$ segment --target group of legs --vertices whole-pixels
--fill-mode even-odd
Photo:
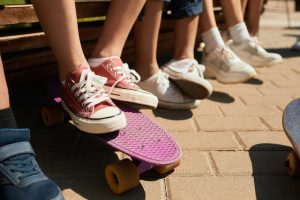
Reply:
[[[243,20],[242,6],[240,0],[221,0],[231,39],[231,43],[225,43],[216,25],[212,0],[171,1],[168,7],[171,11],[171,17],[175,20],[174,49],[173,58],[160,68],[157,61],[157,47],[160,24],[164,6],[164,2],[159,0],[112,0],[103,30],[90,59],[86,59],[81,46],[79,37],[74,0],[66,0],[38,1],[33,2],[42,27],[48,38],[58,63],[61,84],[62,106],[69,114],[77,127],[82,131],[97,134],[111,132],[123,128],[126,124],[126,118],[122,111],[115,105],[111,99],[131,102],[156,108],[157,106],[172,109],[190,109],[198,106],[201,100],[209,97],[213,90],[211,85],[204,77],[212,77],[223,83],[238,83],[251,79],[255,74],[255,67],[271,65],[281,61],[281,56],[267,52],[251,37]],[[35,160],[35,155],[29,143],[29,129],[18,129],[9,104],[9,98],[2,63],[1,61],[0,72],[0,174],[2,179],[0,189],[1,199],[23,199],[28,195],[32,199],[63,199],[58,187],[42,173]],[[135,61],[135,71],[120,59],[125,42],[132,27],[134,35]],[[197,32],[199,27],[202,33],[202,38],[206,45],[203,54],[203,62],[207,69],[195,59],[194,50]],[[144,21],[135,21],[144,6]],[[253,31],[251,35],[255,36],[258,32]]]

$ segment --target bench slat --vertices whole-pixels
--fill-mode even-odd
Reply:
[[[34,10],[33,6],[31,4],[28,4],[24,5],[4,5],[0,6],[0,25],[8,25],[26,23],[31,23],[38,22],[38,19]],[[77,16],[79,18],[85,18],[94,17],[105,16],[107,12],[109,6],[109,2],[77,2],[76,4]]]

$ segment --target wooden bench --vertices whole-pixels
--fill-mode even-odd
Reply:
[[[4,64],[6,74],[9,84],[16,84],[31,80],[40,79],[44,77],[57,72],[57,65],[55,59],[48,42],[38,23],[38,19],[31,4],[27,4],[23,5],[4,5],[0,6],[0,50]],[[76,7],[78,18],[80,36],[84,52],[88,58],[93,49],[99,36],[109,4],[109,1],[90,1],[86,2],[77,2]],[[173,26],[171,21],[163,20],[159,40],[158,55],[163,55],[171,52],[173,33],[172,28]],[[133,59],[133,43],[130,36],[125,46],[123,56],[127,62],[131,62]]]
[[[55,59],[48,42],[38,23],[38,19],[31,4],[25,4],[21,5],[0,5],[0,50],[4,63],[5,71],[9,84],[17,84],[24,81],[40,79],[44,77],[57,72],[57,65]],[[101,31],[105,16],[109,6],[109,1],[105,0],[94,0],[92,1],[82,0],[83,2],[76,2],[76,7],[79,24],[79,31],[82,44],[85,55],[89,57],[95,45]],[[159,58],[171,54],[173,43],[173,22],[170,20],[163,20],[159,36],[158,51]],[[127,62],[133,61],[133,42],[130,36],[124,48],[123,59]],[[215,11],[218,24],[224,23],[220,5],[218,0],[214,0]]]

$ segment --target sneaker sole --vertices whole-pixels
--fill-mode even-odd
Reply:
[[[197,108],[201,102],[200,100],[196,100],[195,102],[184,103],[180,103],[166,102],[160,100],[158,104],[158,107],[166,109],[175,110],[185,110]]]
[[[123,89],[119,88],[114,88],[110,94],[109,95],[110,98],[116,100],[127,102],[136,103],[136,104],[145,105],[153,108],[157,108],[158,104],[158,100],[156,96],[152,94],[142,92],[138,92],[134,90]],[[105,91],[108,92],[110,91],[111,87],[107,86],[104,86]]]
[[[228,79],[228,76],[224,76],[220,75],[216,72],[213,72],[213,70],[208,68],[207,66],[206,72],[204,76],[207,78],[213,78],[217,80],[219,82],[225,84],[231,84],[242,83],[247,81],[255,77],[256,73],[255,72],[251,74],[248,75],[250,76],[246,76],[240,79],[234,80],[232,80]]]
[[[80,130],[84,132],[95,134],[102,134],[119,130],[127,125],[126,124],[126,119],[125,115],[121,110],[120,114],[110,117],[102,119],[88,119],[80,117],[72,113],[68,108],[62,100],[61,104],[64,109],[70,116],[73,121],[75,126]]]
[[[170,77],[176,86],[180,88],[184,94],[185,94],[191,98],[196,99],[205,99],[209,97],[212,93],[213,90],[211,84],[210,84],[206,81],[204,81],[200,80],[200,82],[196,82],[186,79],[180,79],[170,76]]]

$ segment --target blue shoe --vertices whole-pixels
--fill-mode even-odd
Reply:
[[[45,176],[39,167],[35,159],[35,154],[29,142],[30,134],[29,129],[0,129],[0,199],[7,200],[64,200],[63,196],[58,186]]]

